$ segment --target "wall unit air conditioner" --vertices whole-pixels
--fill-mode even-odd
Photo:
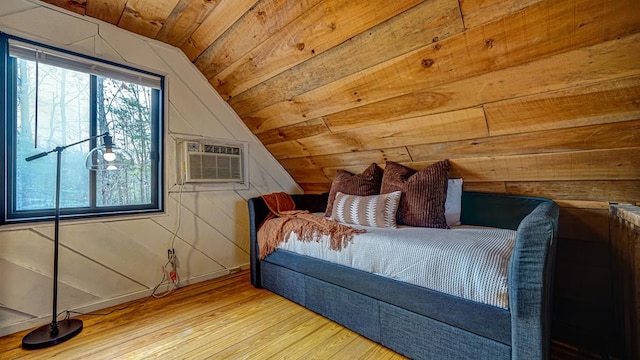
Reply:
[[[245,183],[245,173],[244,158],[246,151],[246,144],[235,144],[227,143],[210,139],[200,139],[196,140],[180,140],[178,143],[178,149],[181,160],[181,173],[185,183]]]

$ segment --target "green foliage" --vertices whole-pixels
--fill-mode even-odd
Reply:
[[[90,137],[90,108],[91,76],[96,78],[96,125],[99,133],[109,130],[116,145],[130,155],[130,161],[118,171],[96,171],[96,206],[109,206],[147,204],[151,202],[152,163],[150,158],[152,129],[152,89],[140,85],[40,64],[38,68],[39,77],[37,87],[35,75],[36,70],[34,61],[17,59],[16,83],[17,99],[15,122],[16,156],[16,210],[52,209],[54,204],[55,168],[56,156],[51,156],[27,163],[24,159],[28,156]],[[84,166],[84,158],[91,145],[86,143],[66,149],[62,155],[61,188],[61,207],[66,208],[91,206],[90,172]],[[36,88],[38,99],[38,108],[36,112]]]
[[[98,82],[98,90],[103,96],[102,103],[98,105],[98,128],[110,131],[118,145],[131,157],[130,165],[122,168],[115,172],[98,172],[97,177],[97,201],[99,206],[107,206],[151,203],[151,161],[150,157],[151,149],[151,128],[152,124],[151,111],[151,89],[143,86],[112,79],[100,78]]]

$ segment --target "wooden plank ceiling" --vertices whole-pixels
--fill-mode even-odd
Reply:
[[[640,13],[637,0],[374,0],[44,0],[49,3],[179,47],[294,178],[308,192],[328,191],[335,169],[363,170],[371,162],[397,161],[418,168],[447,157],[453,164],[452,176],[463,176],[466,188],[547,196],[557,199],[640,202]]]

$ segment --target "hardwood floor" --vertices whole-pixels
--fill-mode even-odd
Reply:
[[[163,298],[151,298],[104,316],[78,316],[84,323],[84,329],[79,335],[61,344],[49,348],[28,351],[21,348],[21,339],[29,330],[0,338],[0,359],[147,359],[151,358],[172,359],[245,359],[404,359],[404,357],[290,301],[263,289],[256,289],[249,283],[249,272],[245,271],[179,289]],[[106,313],[116,308],[123,308],[126,304],[100,311]]]
[[[263,289],[256,289],[250,284],[248,270],[179,289],[163,298],[149,298],[98,311],[102,314],[113,312],[107,315],[93,316],[86,315],[78,316],[84,323],[84,328],[79,335],[61,344],[48,348],[36,350],[25,350],[20,347],[22,339],[30,330],[25,331],[0,338],[0,360],[27,359],[160,359],[378,359],[404,359],[406,358],[294,303]],[[555,360],[580,359],[595,359],[599,357],[554,341],[552,345],[551,358]]]

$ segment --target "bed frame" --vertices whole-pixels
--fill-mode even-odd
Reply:
[[[507,310],[416,286],[359,270],[279,249],[262,260],[258,259],[257,229],[269,211],[261,197],[248,200],[250,220],[251,254],[251,283],[257,287],[262,287],[289,299],[397,352],[416,359],[547,359],[549,354],[551,302],[558,216],[558,207],[553,201],[541,198],[469,192],[463,192],[461,224],[487,226],[517,230],[516,241],[510,261],[508,279],[510,308]],[[306,209],[312,212],[324,212],[328,194],[316,195],[292,195],[298,209]]]

